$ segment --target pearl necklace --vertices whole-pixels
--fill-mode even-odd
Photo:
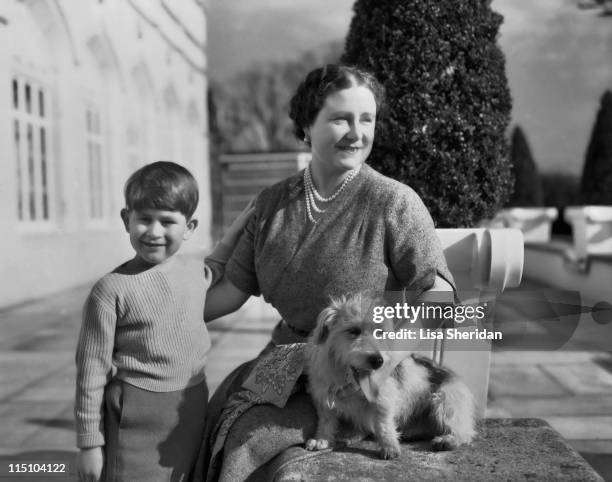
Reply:
[[[358,171],[354,169],[350,171],[336,191],[329,197],[325,198],[319,194],[314,185],[310,170],[310,165],[308,165],[304,171],[304,177],[305,193],[307,216],[311,222],[316,224],[313,214],[313,211],[317,213],[324,213],[326,210],[321,209],[316,205],[316,201],[323,203],[328,203],[337,198],[349,182],[354,178]]]

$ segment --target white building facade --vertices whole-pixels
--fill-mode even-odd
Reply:
[[[0,308],[93,281],[133,254],[118,215],[123,203],[122,187],[129,174],[138,167],[157,160],[171,160],[187,167],[199,181],[201,202],[197,214],[200,221],[197,235],[186,244],[190,251],[209,247],[211,219],[206,94],[206,6],[204,0],[1,0],[0,5],[0,185]]]

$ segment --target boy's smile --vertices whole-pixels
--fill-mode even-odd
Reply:
[[[197,225],[196,219],[187,220],[181,212],[177,211],[147,208],[139,210],[122,210],[121,215],[127,231],[130,236],[130,241],[136,253],[136,259],[150,265],[156,265],[164,262],[176,253],[181,246],[183,241],[189,238]]]

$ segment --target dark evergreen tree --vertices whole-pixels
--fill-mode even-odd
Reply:
[[[585,159],[580,188],[581,200],[583,204],[612,205],[612,92],[607,90],[602,97],[600,106],[592,132]]]
[[[541,206],[543,202],[543,193],[541,180],[539,174],[526,138],[520,126],[516,126],[513,131],[511,142],[510,158],[511,160],[511,170],[514,181],[514,189],[507,206],[512,207],[520,207]]]
[[[505,70],[505,58],[495,40],[503,17],[491,10],[488,0],[357,0],[342,61],[360,66],[372,72],[386,87],[389,104],[387,115],[380,118],[370,164],[381,172],[409,185],[418,192],[429,209],[438,227],[469,227],[494,214],[505,202],[512,188],[512,183],[506,138],[511,102]]]

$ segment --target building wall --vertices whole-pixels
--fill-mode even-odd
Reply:
[[[200,0],[3,0],[0,4],[0,92],[0,203],[0,284],[0,308],[93,281],[133,254],[118,215],[123,204],[122,187],[129,174],[141,165],[158,160],[173,160],[191,169],[200,184],[201,200],[197,215],[201,222],[197,234],[185,247],[190,251],[209,248],[211,216],[206,102],[205,3]]]

